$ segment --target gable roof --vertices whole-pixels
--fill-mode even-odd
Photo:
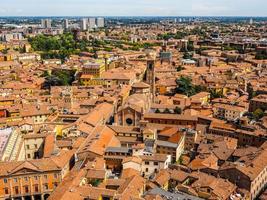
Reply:
[[[17,166],[9,172],[11,173],[9,174],[13,174],[23,169],[28,169],[30,170],[39,172],[40,171],[37,166],[36,166],[32,163],[28,161],[26,161]]]

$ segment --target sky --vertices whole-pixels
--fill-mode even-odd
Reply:
[[[262,16],[267,17],[267,0],[0,0],[0,16]]]

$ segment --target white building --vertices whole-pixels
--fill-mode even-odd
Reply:
[[[161,154],[155,154],[151,156],[140,156],[141,160],[142,158],[141,174],[145,177],[150,177],[150,176],[155,174],[155,173],[159,172],[160,169],[167,169],[170,164],[171,164],[171,155]]]
[[[0,40],[5,42],[9,42],[13,40],[21,40],[25,38],[23,37],[22,33],[4,33],[6,34],[1,34],[0,36]]]
[[[96,28],[96,19],[94,18],[89,18],[88,21],[88,28],[91,29]]]
[[[171,155],[161,154],[156,154],[152,155],[145,155],[139,156],[127,157],[123,160],[122,165],[123,163],[123,170],[128,169],[133,169],[141,173],[139,174],[147,178],[154,175],[154,174],[159,172],[162,169],[167,169],[168,167],[171,163]]]
[[[69,29],[69,20],[68,19],[64,19],[64,29],[67,29],[65,30]]]
[[[80,22],[80,29],[83,31],[87,30],[88,20],[87,18],[82,18]]]
[[[52,20],[50,19],[41,19],[41,27],[44,28],[51,28],[52,26]]]
[[[97,27],[99,28],[103,28],[105,26],[105,22],[104,18],[97,18]]]

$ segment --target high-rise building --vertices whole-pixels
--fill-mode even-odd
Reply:
[[[88,21],[88,28],[91,29],[96,28],[96,19],[94,18],[89,18]]]
[[[253,22],[253,19],[251,18],[249,22],[249,24],[251,24],[252,26]]]
[[[103,28],[105,25],[105,19],[103,18],[97,18],[97,27],[99,28]]]
[[[87,18],[82,18],[80,22],[80,29],[83,31],[87,30],[88,20]]]
[[[41,27],[44,28],[45,28],[45,19],[41,19]]]
[[[68,19],[64,19],[64,29],[69,29],[69,23]]]
[[[44,28],[51,28],[52,26],[52,20],[50,19],[41,19],[41,27]]]

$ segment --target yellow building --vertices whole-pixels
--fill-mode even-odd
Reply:
[[[146,127],[143,131],[143,140],[150,139],[155,140],[156,138],[156,129],[153,129],[153,130]]]
[[[13,199],[17,198],[20,199],[31,198],[46,199],[52,192],[61,182],[67,174],[71,168],[74,157],[74,151],[62,151],[58,156],[51,158],[42,159],[36,160],[24,161],[4,162],[0,163],[0,168],[2,169],[0,173],[0,199]]]
[[[0,106],[6,106],[13,105],[15,102],[15,100],[10,98],[0,98]]]
[[[106,85],[106,83],[103,79],[97,78],[95,78],[91,75],[84,74],[80,77],[80,81],[81,85],[86,86],[91,86],[102,85]]]
[[[105,72],[105,63],[101,60],[97,60],[96,62],[92,63],[88,63],[83,66],[82,73],[84,75],[91,75],[95,78],[100,78],[103,72]]]
[[[0,51],[5,49],[7,47],[3,44],[0,44]]]
[[[200,103],[202,105],[208,104],[210,100],[210,93],[206,92],[201,92],[195,95],[191,96],[191,98],[190,98],[192,102],[196,101]]]
[[[26,53],[29,53],[31,49],[31,45],[29,44],[24,44],[24,49]]]

